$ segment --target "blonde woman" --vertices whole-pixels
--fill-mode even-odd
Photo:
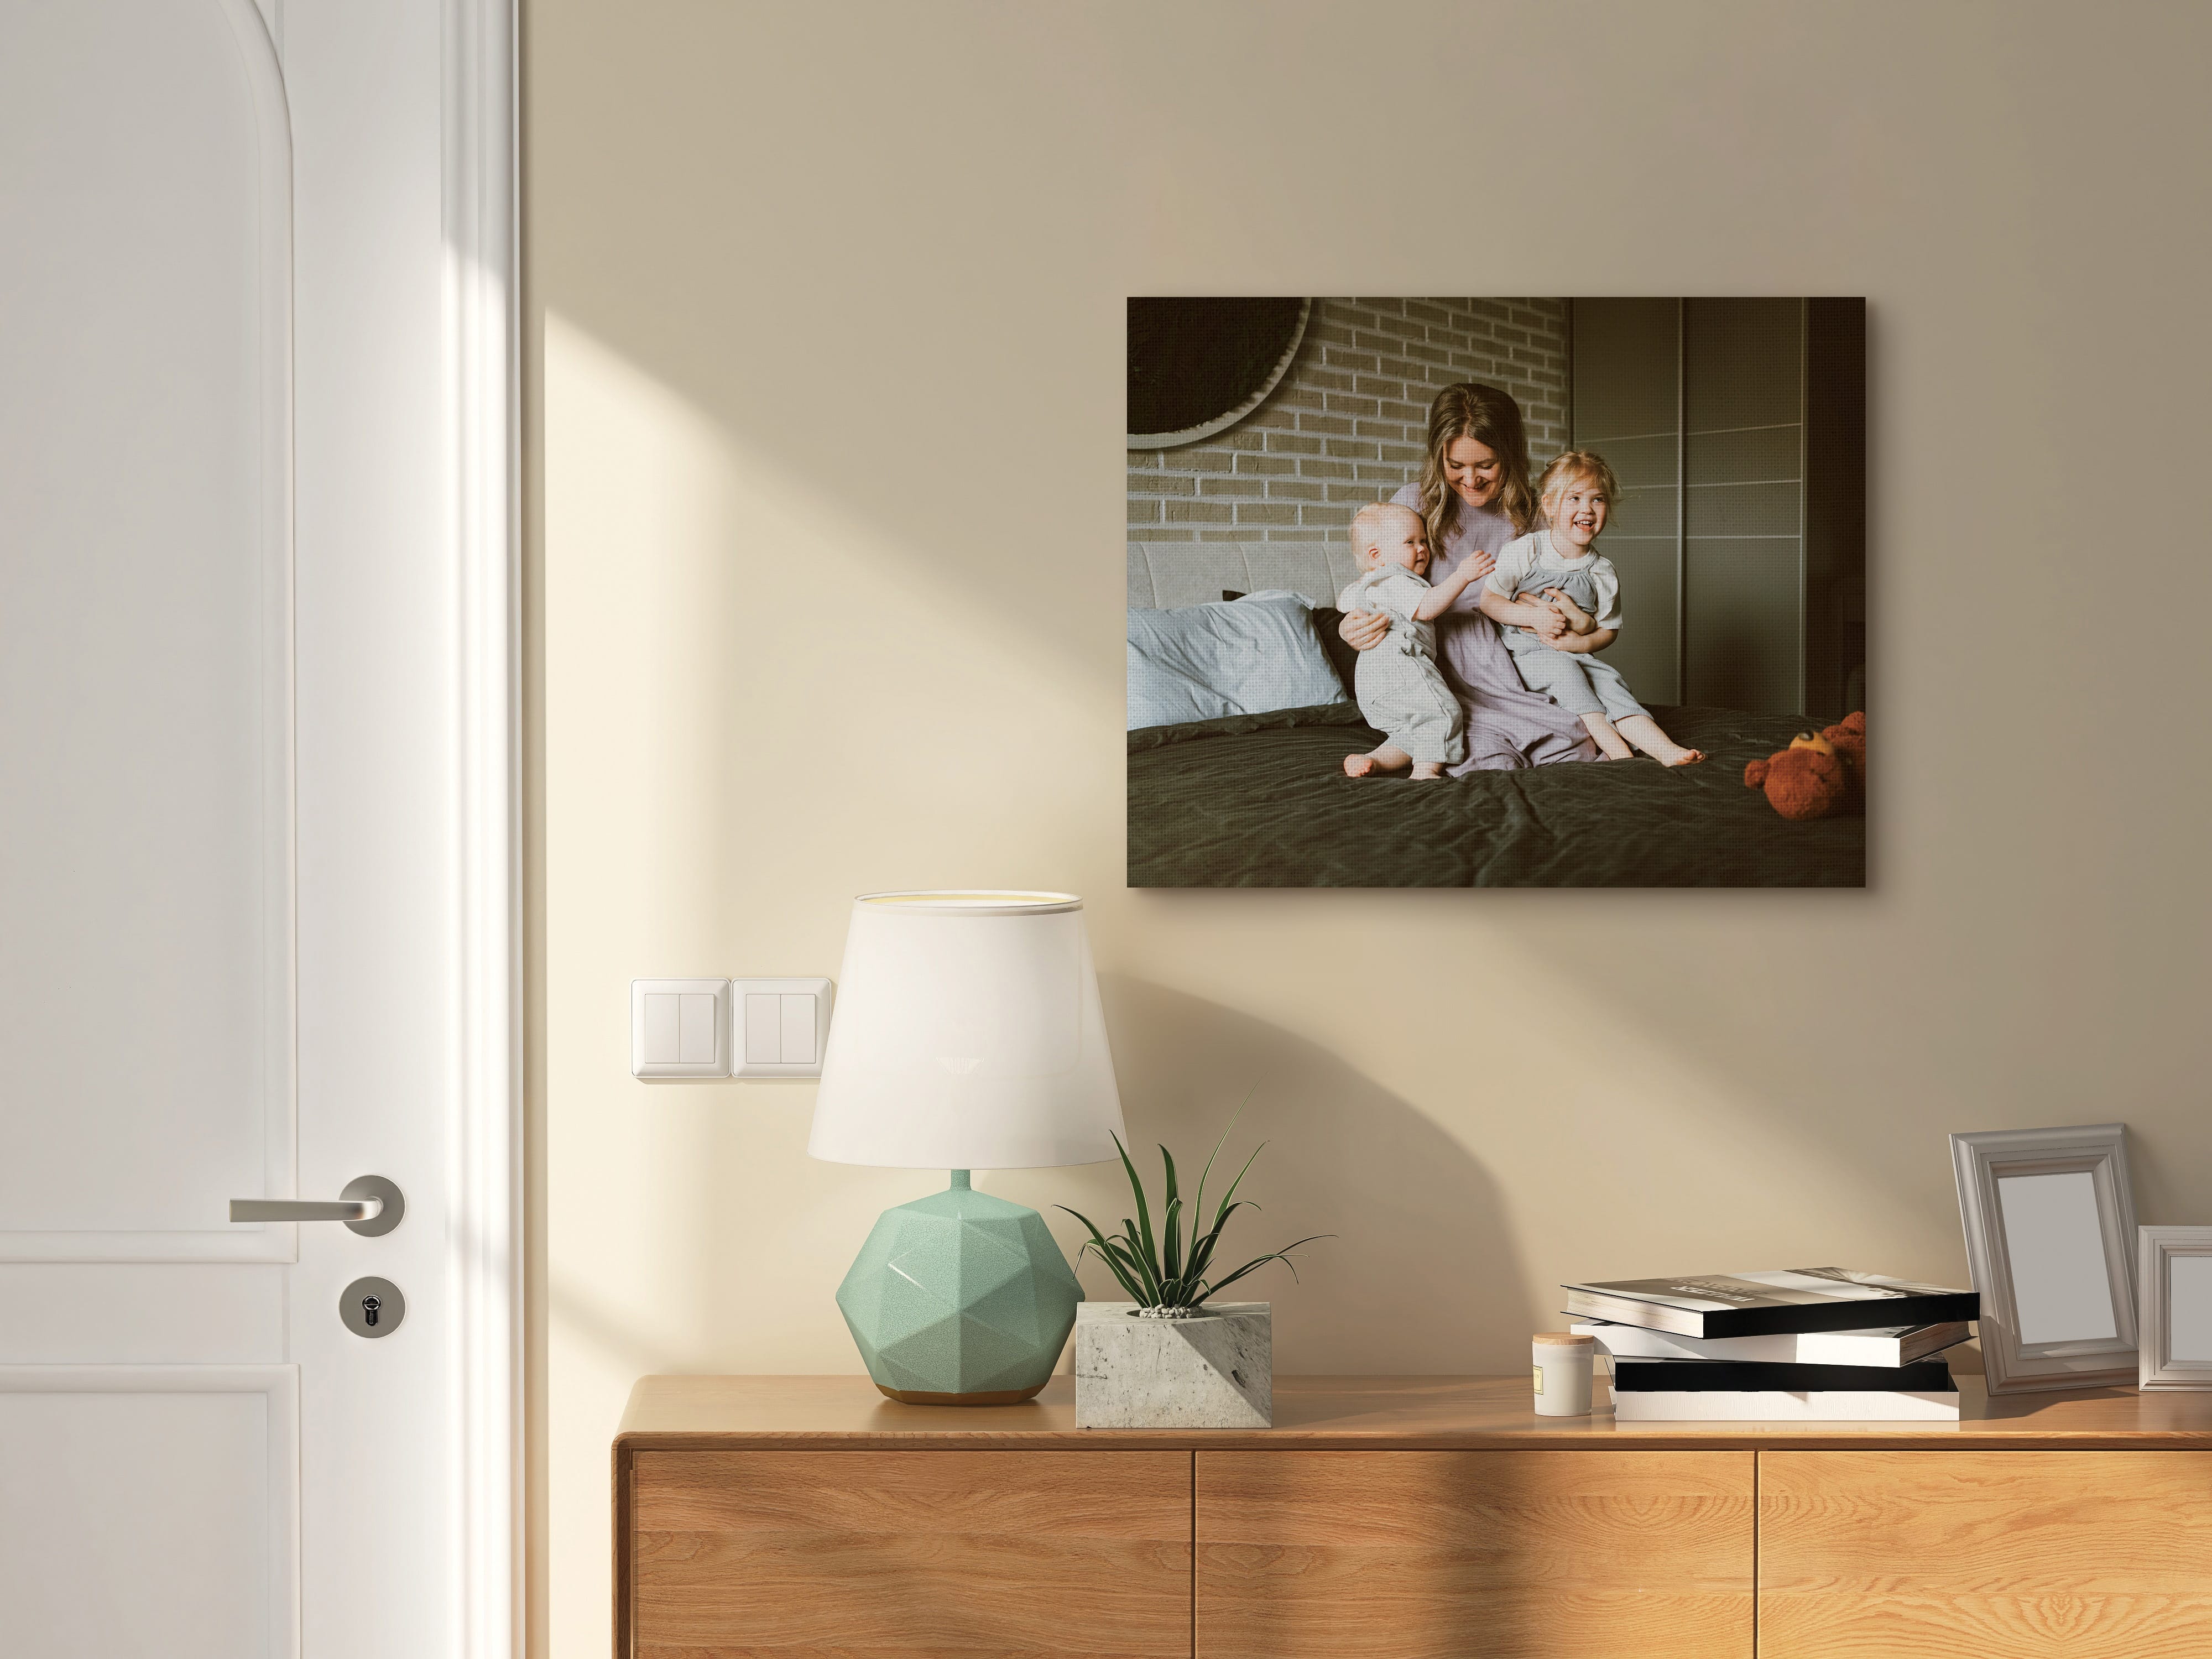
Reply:
[[[1435,621],[1435,653],[1447,684],[1466,710],[1467,757],[1447,770],[1513,769],[1562,761],[1596,759],[1597,748],[1578,716],[1524,686],[1495,623],[1477,605],[1498,551],[1536,526],[1537,501],[1529,481],[1526,439],[1521,412],[1510,394],[1476,382],[1443,387],[1430,410],[1427,451],[1419,483],[1401,488],[1390,500],[1422,515],[1431,554],[1430,580],[1437,586],[1473,567],[1462,595]],[[1357,650],[1370,650],[1388,636],[1390,620],[1380,612],[1353,612],[1346,616],[1339,631]],[[1565,618],[1553,614],[1534,629],[1540,637],[1556,641],[1569,630]]]

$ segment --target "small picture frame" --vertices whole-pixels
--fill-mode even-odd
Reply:
[[[2123,1386],[2138,1380],[2136,1229],[2126,1164],[2124,1125],[2111,1124],[1954,1134],[1950,1137],[1970,1270],[1980,1302],[1979,1334],[1990,1394]]]
[[[2212,1226],[2166,1225],[2139,1227],[2137,1270],[2140,1299],[2141,1341],[2138,1380],[2142,1390],[2212,1390]]]

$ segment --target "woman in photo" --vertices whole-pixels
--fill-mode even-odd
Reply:
[[[1434,621],[1436,659],[1466,712],[1467,758],[1446,769],[1452,776],[1478,769],[1511,769],[1559,762],[1595,759],[1598,750],[1578,717],[1523,685],[1496,624],[1477,609],[1481,579],[1490,573],[1498,550],[1534,527],[1536,510],[1522,414],[1512,397],[1490,386],[1462,381],[1439,391],[1430,410],[1427,451],[1419,483],[1402,487],[1390,500],[1422,515],[1431,550],[1430,582],[1440,585],[1473,561],[1474,574],[1458,599]],[[1354,612],[1346,616],[1339,631],[1357,650],[1370,650],[1389,634],[1389,617],[1378,612]]]

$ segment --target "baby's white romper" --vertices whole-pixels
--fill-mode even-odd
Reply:
[[[1434,628],[1413,617],[1413,609],[1431,589],[1429,582],[1399,566],[1383,565],[1346,586],[1337,600],[1340,610],[1382,612],[1389,618],[1389,633],[1382,641],[1358,654],[1354,686],[1362,716],[1414,761],[1455,764],[1465,757],[1464,710],[1446,684],[1434,659]]]

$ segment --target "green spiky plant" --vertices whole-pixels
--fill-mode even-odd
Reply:
[[[1271,1261],[1282,1260],[1297,1275],[1288,1252],[1302,1244],[1334,1235],[1314,1235],[1249,1261],[1218,1278],[1207,1277],[1225,1224],[1237,1209],[1261,1207],[1250,1200],[1235,1200],[1234,1194],[1266,1143],[1255,1150],[1222,1197],[1209,1228],[1201,1235],[1205,1185],[1230,1130],[1226,1127],[1201,1174],[1198,1188],[1188,1207],[1179,1192],[1175,1161],[1164,1144],[1164,1187],[1159,1237],[1156,1237],[1143,1182],[1117,1135],[1114,1139],[1132,1189],[1137,1216],[1123,1220],[1121,1234],[1109,1237],[1088,1218],[1066,1206],[1058,1206],[1083,1224],[1091,1236],[1077,1255],[1097,1254],[1137,1306],[1137,1317],[1184,1318],[1199,1315],[1207,1299]],[[1189,1217],[1187,1239],[1183,1221]]]

